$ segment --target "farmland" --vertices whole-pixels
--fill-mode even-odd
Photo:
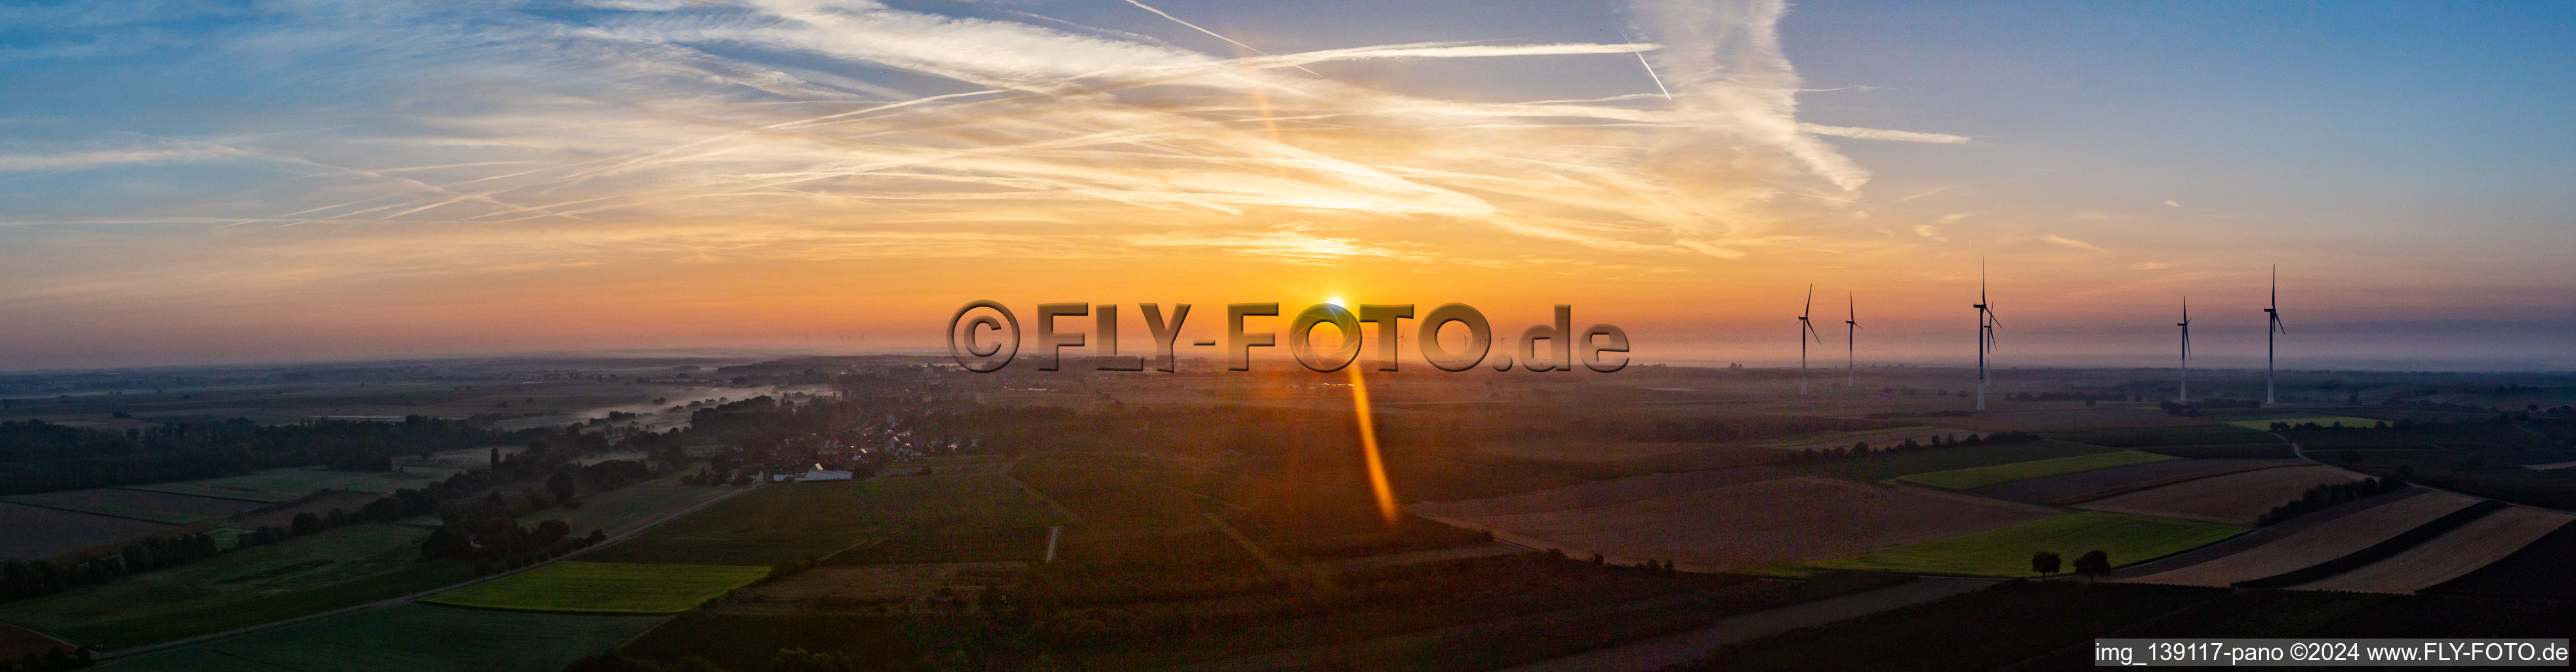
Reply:
[[[487,611],[424,605],[398,605],[351,613],[112,661],[99,669],[142,672],[229,672],[247,669],[367,670],[371,672],[437,672],[466,669],[499,672],[554,672],[575,658],[618,646],[662,622],[663,616],[542,614]]]
[[[255,623],[256,615],[294,615],[422,590],[471,576],[470,569],[443,563],[420,563],[418,547],[428,530],[388,524],[368,523],[221,554],[204,560],[40,598],[0,605],[0,619],[50,632],[97,648],[119,648]]]
[[[2327,428],[2369,428],[2385,422],[2380,420],[2342,416],[2296,416],[2252,419],[2229,421],[2227,424],[2254,430],[2266,430],[2276,423],[2285,423],[2294,427],[2310,423]]]
[[[639,564],[563,561],[421,599],[425,603],[489,609],[581,613],[675,613],[696,608],[699,604],[766,576],[771,568],[762,566]]]
[[[2516,597],[2526,596],[2565,599],[2576,598],[2576,572],[2567,571],[2576,564],[2576,525],[2560,527],[2508,556],[2447,582],[2421,591],[2430,593]]]
[[[2390,593],[2409,593],[2441,584],[2508,556],[2566,524],[2576,517],[2524,507],[2509,507],[2473,521],[2415,547],[2357,569],[2300,586],[2300,589]]]
[[[2308,465],[2256,470],[2182,482],[2093,501],[2079,506],[2086,509],[2190,519],[2238,525],[2253,524],[2260,515],[2280,505],[2299,498],[2306,490],[2315,486],[2359,480],[2362,476],[2330,466]]]
[[[898,536],[940,530],[1031,528],[1061,522],[1051,508],[1001,476],[952,476],[934,475],[849,482],[793,483],[764,486],[656,528],[636,538],[584,556],[593,561],[766,566],[785,561],[827,557],[875,537]]]
[[[172,525],[31,506],[0,501],[0,529],[8,530],[9,534],[0,534],[0,558],[35,559],[50,558],[101,546],[114,545],[170,529]]]
[[[1965,492],[1973,495],[2033,503],[2065,505],[2193,480],[2241,472],[2313,464],[2302,460],[2175,459],[2047,477],[2027,479],[1972,489]]]
[[[1708,488],[1659,497],[1574,509],[1441,519],[1445,522],[1494,531],[1499,538],[1542,548],[1559,548],[1576,555],[1599,553],[1614,561],[1673,560],[1686,569],[1718,570],[1865,553],[1883,546],[1969,533],[2051,517],[2055,510],[1933,491],[1884,487],[1816,477],[1793,477]]]
[[[436,467],[399,467],[400,471],[380,472],[345,471],[311,467],[287,467],[260,470],[249,474],[197,480],[130,486],[125,489],[207,497],[265,502],[283,502],[326,490],[378,494],[388,493],[401,488],[421,488],[457,473],[460,469]]]
[[[1894,480],[1952,490],[1965,490],[2014,481],[2170,460],[2176,458],[2138,451],[2115,451],[2074,456],[1905,475]]]
[[[679,485],[677,475],[587,496],[581,500],[582,506],[576,509],[553,508],[527,517],[529,522],[550,519],[563,519],[576,534],[586,534],[591,530],[603,530],[613,534],[732,491],[729,487]]]
[[[2429,492],[2397,499],[2344,515],[2261,545],[2191,565],[2124,580],[2133,582],[2211,586],[2227,586],[2239,582],[2280,575],[2348,555],[2472,504],[2475,500],[2445,493]]]
[[[939,590],[977,589],[984,586],[1016,584],[1029,565],[1027,563],[885,564],[861,566],[829,565],[816,567],[783,579],[739,590],[711,607],[725,613],[877,613],[886,604],[899,609],[924,604]]]
[[[1800,464],[1789,468],[1808,473],[1867,481],[1881,481],[1914,474],[1954,470],[2111,452],[2118,449],[2057,441],[2033,441],[2027,442],[1931,449],[1871,455],[1864,457]]]
[[[2196,521],[2098,512],[2078,512],[2000,529],[1885,549],[1857,557],[1810,563],[1817,568],[1854,569],[1979,576],[2034,576],[2029,560],[2035,552],[2048,551],[2070,558],[2095,549],[2107,552],[2114,566],[2136,563],[2214,543],[2244,532],[2245,528]]]
[[[1477,499],[1415,505],[1407,509],[1423,515],[1441,517],[1487,516],[1556,511],[1607,505],[1674,495],[1717,487],[1784,477],[1791,474],[1767,467],[1750,467],[1737,469],[1697,471],[1649,475],[1589,482],[1557,488]]]
[[[68,511],[97,514],[171,525],[182,525],[212,518],[219,518],[257,507],[258,503],[233,500],[124,489],[90,489],[4,497],[3,501]]]

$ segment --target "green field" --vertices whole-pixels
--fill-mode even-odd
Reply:
[[[1863,556],[1811,563],[1810,567],[1830,569],[1859,569],[1915,573],[1985,576],[2035,576],[2030,567],[2030,558],[2039,551],[2055,552],[2069,563],[2085,551],[2104,550],[2115,567],[2145,561],[2221,541],[2244,532],[2248,528],[2212,523],[2138,515],[2083,511],[2000,529],[1939,540],[1893,547]]]
[[[2020,480],[2171,460],[2174,457],[2132,450],[2119,451],[1906,475],[1893,480],[1952,490],[1963,490]]]
[[[397,472],[357,472],[304,467],[290,467],[260,470],[245,475],[125,487],[129,489],[231,499],[268,502],[282,502],[310,495],[324,490],[381,494],[404,488],[423,488],[464,470],[440,467],[408,466]]]
[[[341,528],[273,544],[224,553],[203,560],[40,598],[0,604],[0,620],[52,633],[100,649],[116,649],[211,632],[427,590],[471,578],[471,568],[455,563],[421,563],[418,547],[428,530],[388,524],[368,524]]]
[[[583,556],[592,561],[767,566],[782,562],[828,557],[870,539],[938,532],[954,533],[977,529],[1022,529],[1063,523],[1055,511],[1000,475],[960,475],[870,479],[865,481],[773,484],[732,498],[656,528],[636,538]]]
[[[676,475],[582,497],[579,508],[557,508],[531,514],[521,521],[530,524],[549,519],[563,519],[576,534],[586,534],[595,529],[615,534],[628,527],[650,521],[736,489],[723,486],[691,486],[678,484],[679,475]]]
[[[666,620],[664,616],[546,614],[491,611],[408,604],[368,610],[111,661],[100,669],[141,672],[227,672],[245,670],[366,670],[370,672],[435,672],[455,670],[502,672],[555,672],[573,659],[617,647]]]
[[[546,565],[536,569],[424,598],[423,603],[490,609],[556,612],[666,614],[691,610],[706,601],[766,576],[771,568],[763,566],[641,564],[565,561]]]
[[[2322,427],[2344,427],[2365,428],[2374,427],[2385,421],[2373,419],[2344,416],[2305,416],[2297,417],[2269,418],[2231,421],[2226,424],[2257,430],[2269,430],[2273,423],[2286,423],[2294,427],[2306,423],[2313,422]]]
[[[2110,452],[2118,449],[2059,441],[2046,440],[1990,445],[1930,449],[1800,464],[1791,468],[1808,473],[1874,482],[1914,474]]]

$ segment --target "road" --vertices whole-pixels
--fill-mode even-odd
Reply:
[[[121,650],[93,653],[93,659],[101,661],[225,638],[354,612],[406,603],[430,595],[457,589],[535,569],[557,561],[571,559],[595,549],[603,548],[639,535],[655,527],[742,494],[768,486],[765,480],[750,486],[740,487],[687,508],[632,527],[593,545],[567,553],[554,559],[531,564],[518,569],[486,575],[458,583],[367,603],[209,634]]]

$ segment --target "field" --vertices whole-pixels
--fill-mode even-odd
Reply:
[[[2182,482],[2097,500],[2079,506],[2086,509],[2190,519],[2237,525],[2251,525],[2260,516],[2278,506],[2299,498],[2307,489],[2320,485],[2358,480],[2361,475],[2324,465],[2306,465],[2257,470]]]
[[[49,596],[0,605],[0,620],[43,630],[97,648],[114,649],[251,624],[258,614],[291,616],[320,610],[317,605],[343,606],[440,586],[472,576],[469,568],[419,561],[418,545],[428,530],[389,524],[368,524],[341,528],[273,544],[232,551],[206,559]]]
[[[1934,436],[1958,438],[1972,432],[1968,430],[1921,425],[1904,427],[1812,433],[1745,444],[1750,447],[1785,450],[1850,447],[1857,442],[1866,442],[1875,447],[1895,446],[1910,438],[1927,445]]]
[[[1987,589],[1850,620],[1792,631],[1724,647],[1700,662],[1674,668],[1674,672],[1793,670],[1968,672],[2003,669],[2061,649],[2087,650],[2090,639],[2227,594],[2214,589],[2050,581],[2001,583]],[[2070,669],[2062,665],[2042,669]]]
[[[1888,548],[1862,556],[1812,563],[1813,567],[1979,576],[2036,576],[2029,564],[2034,552],[2053,551],[2068,560],[2093,550],[2105,550],[2114,566],[2132,564],[2214,543],[2244,532],[2246,528],[2195,521],[2099,512],[2078,512],[2019,525],[1945,539]]]
[[[243,670],[366,670],[370,672],[441,672],[460,669],[493,672],[556,672],[573,659],[619,646],[663,621],[663,616],[546,614],[503,612],[408,604],[368,610],[111,661],[99,669],[123,672],[233,672]]]
[[[2384,422],[2380,420],[2343,416],[2299,416],[2228,421],[2226,424],[2257,430],[2267,430],[2275,423],[2285,423],[2296,426],[2312,422],[2322,427],[2353,427],[2362,428],[2373,427]]]
[[[127,486],[123,489],[264,502],[282,502],[313,494],[322,490],[382,494],[403,488],[423,488],[440,479],[444,479],[463,470],[443,467],[398,467],[399,471],[383,472],[356,472],[307,467],[286,467],[261,470],[244,475],[145,485]]]
[[[1686,493],[1705,489],[1778,478],[1791,474],[1762,466],[1735,469],[1698,471],[1650,475],[1588,482],[1558,488],[1469,500],[1420,504],[1407,507],[1407,511],[1435,517],[1490,516],[1565,510],[1622,503]]]
[[[1967,494],[2032,503],[2065,505],[2199,479],[2240,472],[2312,464],[2303,460],[2261,460],[2175,459],[2054,476],[2021,480],[1968,490]]]
[[[102,546],[115,545],[170,529],[171,525],[0,502],[0,530],[7,530],[8,534],[0,534],[0,559],[45,559]]]
[[[2576,517],[2527,507],[2509,507],[2483,517],[2401,553],[2345,573],[2295,587],[2301,589],[2388,593],[2410,593],[2444,583],[2508,556],[2566,524]]]
[[[2149,408],[2103,406],[2097,407],[2054,408],[2027,410],[2002,410],[1977,413],[1969,416],[1941,419],[1944,424],[1982,432],[2011,431],[2046,432],[2093,430],[2111,428],[2154,428],[2205,425],[2205,421],[2174,416]]]
[[[579,613],[628,613],[653,614],[682,612],[766,576],[771,568],[763,566],[644,564],[561,561],[516,574],[420,599],[425,603],[489,609]]]
[[[889,564],[859,566],[833,565],[820,566],[780,580],[741,589],[710,608],[727,613],[875,613],[881,604],[900,608],[924,604],[939,590],[974,591],[988,586],[1016,584],[1028,568],[1027,563],[1008,562],[1002,563]]]
[[[2201,424],[2197,425],[2147,428],[2082,430],[2050,433],[2051,438],[2097,445],[2128,448],[2148,448],[2168,446],[2241,444],[2283,444],[2281,439],[2268,433],[2222,424]]]
[[[1063,522],[1053,510],[1005,477],[935,475],[846,482],[790,483],[763,486],[654,529],[634,539],[584,555],[592,561],[766,566],[785,561],[826,558],[872,538],[979,529],[1011,529],[1043,526]]]
[[[720,486],[690,486],[677,484],[678,476],[673,476],[582,497],[579,509],[556,508],[533,514],[523,521],[528,523],[548,519],[563,519],[576,534],[585,534],[594,529],[603,530],[613,535],[631,526],[644,523],[732,491],[736,488]]]
[[[1801,464],[1788,467],[1801,472],[1867,481],[1881,481],[1908,475],[2111,452],[2117,449],[2058,441],[2033,441],[2013,443],[1922,450]]]
[[[211,518],[221,518],[259,506],[252,502],[122,489],[91,489],[1,497],[0,500],[46,508],[110,516],[170,525],[183,525]]]
[[[2280,575],[2348,555],[2472,504],[2476,500],[2443,493],[2428,491],[2347,514],[2266,543],[2213,559],[2156,573],[2122,580],[2131,582],[2209,586],[2229,586],[2239,582]]]
[[[1616,462],[1658,457],[1672,454],[1716,448],[1721,444],[1705,442],[1659,442],[1606,440],[1586,438],[1539,437],[1479,442],[1475,448],[1481,452],[1510,457],[1581,462]]]
[[[1916,474],[1899,477],[1895,480],[1951,490],[1965,490],[2021,480],[2172,460],[2176,458],[2141,451],[2127,450]]]
[[[1495,531],[1497,538],[1539,548],[1559,548],[1580,558],[1598,552],[1611,561],[1631,563],[1649,559],[1672,560],[1681,568],[1712,571],[1858,554],[1891,545],[1964,534],[2051,517],[2055,510],[1942,492],[1881,486],[1815,477],[1795,477],[1723,486],[1612,504],[1551,511],[1437,518],[1447,523]]]
[[[2576,524],[2559,528],[2503,558],[2448,582],[2421,591],[2425,593],[2576,599],[2576,573],[2568,570],[2576,564]]]
[[[1045,528],[1020,528],[941,534],[903,535],[857,546],[824,559],[835,564],[978,562],[1036,562],[1042,560],[1049,531]]]
[[[699,611],[681,615],[634,639],[624,650],[629,654],[666,661],[692,656],[707,657],[726,669],[742,672],[763,671],[781,649],[796,648],[847,655],[865,665],[854,671],[937,669],[922,663],[915,640],[924,631],[935,631],[954,621],[971,628],[976,624],[966,616],[898,618],[839,614],[758,614]]]
[[[54,649],[70,649],[74,647],[36,632],[0,622],[0,661],[13,662],[29,655],[41,655]]]

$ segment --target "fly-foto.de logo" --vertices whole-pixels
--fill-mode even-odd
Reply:
[[[1630,343],[1624,331],[1615,325],[1597,324],[1574,331],[1571,305],[1555,305],[1552,324],[1531,325],[1498,352],[1491,322],[1474,307],[1457,303],[1442,304],[1417,318],[1413,304],[1345,306],[1327,301],[1299,311],[1286,326],[1287,351],[1303,366],[1317,372],[1336,372],[1355,362],[1363,346],[1361,322],[1376,324],[1375,357],[1380,371],[1398,371],[1398,339],[1407,338],[1403,320],[1417,320],[1409,337],[1425,360],[1443,371],[1460,372],[1488,362],[1496,371],[1510,370],[1516,362],[1526,371],[1571,371],[1577,358],[1592,372],[1615,372],[1627,366]],[[1043,371],[1059,371],[1062,348],[1089,347],[1100,371],[1146,371],[1145,357],[1120,352],[1117,304],[1038,303],[1033,318],[1035,358]],[[966,370],[982,373],[997,372],[1014,361],[1023,343],[1021,321],[1008,307],[992,300],[976,300],[961,306],[948,324],[946,336],[952,357]],[[1280,314],[1278,303],[1228,303],[1223,348],[1231,371],[1250,371],[1252,347],[1278,347],[1279,334],[1246,327],[1255,317],[1275,322]],[[1192,306],[1177,303],[1167,315],[1156,303],[1136,305],[1154,342],[1154,370],[1174,372],[1176,342]],[[1331,352],[1317,352],[1312,339],[1316,327],[1329,324],[1341,335]],[[1060,318],[1092,317],[1091,332],[1060,330]],[[1442,343],[1441,329],[1455,323],[1466,332],[1463,344]],[[1218,340],[1194,340],[1195,347],[1218,347]]]

